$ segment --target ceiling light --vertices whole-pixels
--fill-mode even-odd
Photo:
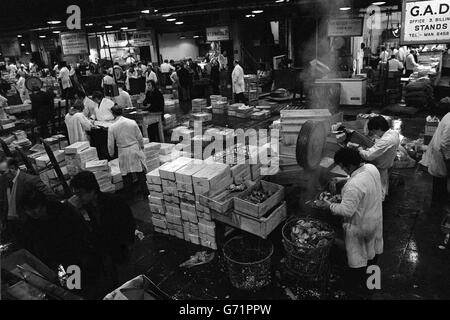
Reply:
[[[248,18],[251,18],[256,16],[253,14],[249,14],[245,16]]]
[[[87,23],[84,25],[88,27],[93,26],[93,23]]]
[[[46,36],[44,35],[40,35],[39,38],[46,38]]]
[[[182,21],[178,21],[174,23],[178,25],[180,25],[185,23]]]
[[[194,34],[193,38],[199,38],[201,36],[195,35]]]
[[[18,38],[22,38],[22,35],[17,35]]]
[[[169,17],[173,14],[163,14],[162,17]]]
[[[277,0],[274,2],[279,3],[281,3],[285,1],[286,0]]]
[[[257,14],[263,13],[263,10],[253,10],[252,13]]]
[[[371,4],[375,5],[380,6],[386,3],[387,2],[381,1],[379,2],[374,2]]]
[[[105,29],[110,29],[114,26],[110,25],[107,25],[106,24]]]
[[[338,9],[341,11],[346,11],[351,10],[351,7],[342,7]]]
[[[20,46],[25,47],[25,44],[23,43],[20,44],[22,45]]]
[[[121,27],[121,30],[128,30],[128,27]]]
[[[54,34],[58,34],[62,32],[60,31],[53,31]]]
[[[51,20],[46,23],[53,25],[59,24],[62,22],[58,20]]]
[[[142,10],[141,13],[145,14],[149,14],[150,12],[150,10]]]
[[[186,37],[184,36],[180,36],[180,39],[186,39]]]
[[[154,9],[154,13],[157,13],[158,11],[158,9]]]
[[[170,18],[166,19],[166,21],[171,22],[176,21],[176,18]]]

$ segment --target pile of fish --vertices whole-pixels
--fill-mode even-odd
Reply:
[[[333,240],[333,232],[329,230],[324,229],[322,225],[319,221],[307,220],[303,220],[301,219],[292,227],[290,235],[291,241],[300,247],[313,248],[321,247],[327,245],[329,241]]]
[[[322,192],[319,196],[319,200],[322,200],[320,201],[326,200],[333,203],[339,203],[342,201],[342,197],[340,194],[332,195],[331,193],[327,192]]]
[[[244,200],[255,204],[259,204],[262,203],[272,196],[273,193],[272,193],[269,191],[264,190],[261,188],[254,190],[244,198]]]

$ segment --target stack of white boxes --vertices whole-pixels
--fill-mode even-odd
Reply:
[[[233,181],[229,165],[224,164],[210,163],[185,157],[180,157],[163,165],[158,169],[147,174],[147,183],[150,191],[149,202],[152,219],[156,232],[167,234],[200,245],[213,249],[217,249],[215,238],[215,224],[211,218],[209,208],[199,205],[198,196],[202,194],[212,196],[221,192],[230,186]]]
[[[152,171],[160,166],[159,153],[159,152],[161,148],[161,144],[152,142],[144,145],[144,153],[146,157],[146,163],[148,171]]]
[[[164,163],[171,162],[175,157],[171,154],[175,151],[174,149],[175,145],[174,144],[166,143],[161,143],[160,146],[159,155],[159,159],[161,164],[166,164]]]
[[[114,186],[116,192],[117,191],[123,189],[123,181],[118,159],[115,159],[107,163],[110,168],[111,176],[111,181]]]
[[[64,152],[65,154],[65,158],[69,175],[73,176],[84,169],[86,162],[95,160],[99,160],[98,159],[97,149],[93,147],[90,147],[89,142],[77,142],[77,143],[70,145],[66,147]]]
[[[200,113],[206,109],[207,105],[207,103],[206,99],[198,98],[192,100],[192,112],[195,113]]]
[[[100,187],[100,191],[105,192],[115,192],[115,187],[112,183],[111,169],[109,165],[107,160],[94,160],[86,162],[85,166],[85,170],[93,172]]]

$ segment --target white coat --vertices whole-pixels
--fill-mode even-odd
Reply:
[[[366,150],[360,150],[361,157],[365,160],[370,162],[375,165],[378,169],[380,173],[383,193],[382,197],[383,201],[388,194],[389,186],[389,175],[388,170],[393,166],[394,162],[400,142],[399,133],[394,130],[390,129],[384,133],[382,137],[375,142],[374,146]]]
[[[98,108],[98,104],[89,98],[87,97],[85,97],[83,101],[84,108],[83,112],[86,117],[92,119],[96,120],[96,113]]]
[[[110,121],[114,120],[114,116],[112,115],[111,108],[114,107],[115,103],[111,100],[107,98],[103,98],[97,110],[96,111],[96,119],[100,121]]]
[[[132,108],[133,106],[131,98],[128,92],[124,91],[123,89],[119,88],[119,96],[114,97],[114,99],[117,105],[122,108]]]
[[[90,131],[93,126],[91,122],[87,119],[83,112],[77,112],[73,114],[68,113],[65,117],[65,123],[67,128],[69,141],[71,145],[72,144],[82,141],[89,141],[86,131]]]
[[[446,168],[445,159],[450,159],[450,113],[447,113],[442,119],[439,124],[427,149],[420,163],[428,168],[428,172],[433,176],[442,178],[449,175]]]
[[[343,225],[348,264],[350,268],[357,268],[366,267],[369,260],[372,260],[376,254],[381,254],[383,250],[382,196],[380,175],[376,167],[370,164],[365,164],[353,172],[350,178],[342,190],[342,202],[338,204],[331,204],[330,209],[332,213],[343,217]]]
[[[119,165],[122,175],[124,176],[130,173],[139,173],[137,172],[147,171],[145,154],[143,152],[144,143],[143,142],[143,137],[137,123],[133,120],[119,116],[116,120],[109,128],[108,133],[108,150],[111,157],[114,153],[114,145],[117,144],[118,150]]]
[[[242,67],[241,67],[238,63],[233,70],[232,74],[233,94],[238,94],[244,92],[245,90],[244,72]]]
[[[57,78],[61,79],[61,84],[63,89],[71,88],[72,86],[72,84],[70,78],[70,72],[67,67],[62,67]]]

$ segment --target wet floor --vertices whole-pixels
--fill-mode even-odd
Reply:
[[[220,249],[216,252],[216,256],[210,263],[189,269],[177,267],[198,251],[207,250],[199,246],[171,237],[154,233],[151,226],[151,216],[146,202],[136,202],[131,205],[140,229],[146,237],[134,245],[130,262],[121,268],[120,281],[124,282],[140,274],[144,274],[168,294],[176,298],[195,299],[351,299],[363,297],[344,290],[343,275],[346,269],[344,252],[335,246],[332,250],[332,259],[330,280],[326,285],[321,281],[306,282],[290,275],[284,264],[285,256],[281,241],[281,228],[276,229],[268,238],[274,243],[275,251],[272,260],[272,280],[270,285],[256,292],[248,292],[235,289],[231,284],[226,263]],[[437,248],[442,244],[444,236],[439,227],[445,211],[431,206],[431,177],[425,172],[415,169],[394,169],[395,184],[392,188],[390,198],[384,205],[384,252],[379,258],[377,263],[381,271],[381,290],[375,290],[368,298],[373,299],[450,299],[450,275],[448,267],[450,263],[450,251]],[[286,192],[286,199],[288,203],[288,214],[301,216],[309,213],[300,209],[298,198],[305,190],[287,187]],[[424,118],[403,119],[402,135],[415,140],[423,129]]]

